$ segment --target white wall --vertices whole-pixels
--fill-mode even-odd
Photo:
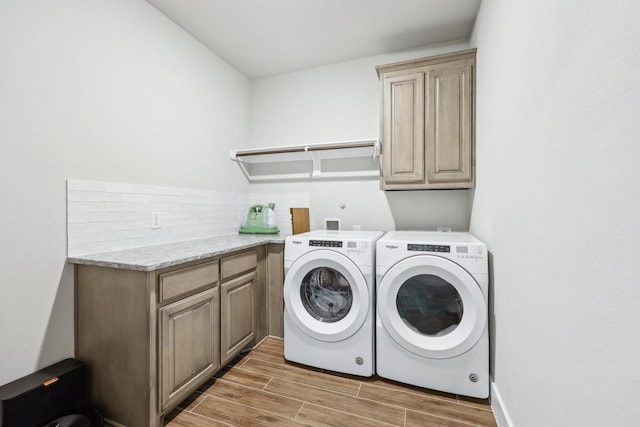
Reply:
[[[364,58],[251,81],[251,147],[277,146],[378,138],[380,131],[379,81],[374,66],[464,49],[470,46],[465,42],[458,42],[409,51]],[[363,230],[434,229],[439,226],[449,226],[457,230],[468,230],[472,192],[468,190],[410,192],[406,191],[386,192],[380,190],[378,178],[331,181],[321,179],[302,183],[252,184],[252,191],[311,191],[310,219],[312,229],[323,228],[323,218],[342,218],[342,228],[350,229],[359,224]]]
[[[487,243],[492,256],[492,361],[494,388],[502,399],[499,403],[513,426],[636,426],[640,417],[640,329],[637,322],[640,299],[640,264],[637,258],[640,239],[640,168],[640,77],[640,3],[630,0],[598,2],[544,0],[535,2],[500,0],[483,0],[472,43],[477,47],[477,184],[471,218],[470,230]]]
[[[249,190],[240,170],[227,158],[229,149],[244,146],[248,142],[249,81],[142,0],[57,1],[37,0],[7,0],[0,2],[0,50],[2,57],[0,80],[0,282],[0,385],[73,354],[73,268],[66,264],[66,178],[188,187],[228,191]]]

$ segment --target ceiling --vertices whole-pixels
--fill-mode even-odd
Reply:
[[[469,39],[481,0],[146,0],[152,5],[235,68],[252,79],[384,53],[392,52],[455,40]]]

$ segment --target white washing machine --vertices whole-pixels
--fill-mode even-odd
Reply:
[[[363,376],[372,376],[375,370],[374,352],[375,278],[375,256],[376,242],[384,232],[358,231],[330,231],[323,230],[288,236],[285,241],[284,265],[285,269],[284,296],[284,355],[287,360],[327,370]]]
[[[478,398],[487,398],[489,393],[488,278],[488,259],[486,245],[469,233],[443,232],[417,232],[397,231],[385,234],[377,243],[376,259],[377,293],[376,346],[376,372],[382,377],[421,387]]]

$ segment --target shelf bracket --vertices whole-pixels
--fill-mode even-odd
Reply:
[[[311,178],[317,179],[321,177],[322,176],[321,165],[321,159],[319,159],[313,151],[309,151],[309,147],[308,146],[304,149],[309,155],[312,161],[312,167]]]
[[[373,149],[372,158],[375,162],[376,161],[379,159],[380,153],[380,144],[379,140],[375,140],[373,144]]]

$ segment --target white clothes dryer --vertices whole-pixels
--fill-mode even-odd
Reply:
[[[489,394],[488,280],[488,261],[486,245],[468,233],[446,232],[417,232],[397,231],[387,233],[377,241],[376,261],[377,293],[376,348],[376,372],[382,377],[421,387],[478,398],[487,398]]]
[[[334,231],[321,230],[289,236],[285,240],[284,266],[285,270],[284,295],[284,355],[286,360],[322,369],[362,376],[372,376],[375,370],[374,350],[375,282],[375,254],[376,242],[384,232],[360,231]]]

